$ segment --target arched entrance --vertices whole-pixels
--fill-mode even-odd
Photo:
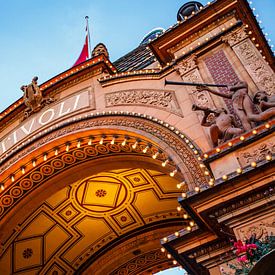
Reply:
[[[206,184],[206,179],[197,159],[198,149],[191,141],[176,129],[156,119],[133,113],[97,113],[48,129],[44,135],[35,136],[22,150],[19,145],[20,154],[11,155],[4,176],[6,188],[1,200],[2,206],[1,210],[2,220],[6,220],[1,229],[2,249],[1,269],[6,272],[28,274],[39,271],[39,274],[71,274],[75,273],[92,274],[134,274],[163,270],[173,263],[161,253],[159,239],[183,227],[187,222],[177,210],[177,198],[182,192]]]

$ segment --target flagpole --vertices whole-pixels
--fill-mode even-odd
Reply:
[[[91,52],[90,37],[89,26],[88,21],[89,17],[87,16],[85,16],[86,22],[86,27],[88,35],[88,57],[90,60],[91,56]]]

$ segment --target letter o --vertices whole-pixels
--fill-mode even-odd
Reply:
[[[39,118],[38,122],[42,125],[44,125],[51,121],[53,118],[55,114],[54,111],[54,109],[49,109],[47,110],[42,114],[41,115]],[[45,121],[43,122],[42,120],[46,113],[47,114],[49,112],[51,112],[51,114],[47,121]]]

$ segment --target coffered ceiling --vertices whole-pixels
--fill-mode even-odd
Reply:
[[[160,270],[167,266],[168,260],[161,255],[159,239],[171,231],[181,227],[183,222],[176,210],[179,191],[176,186],[179,181],[159,171],[147,169],[118,169],[93,175],[91,166],[91,176],[82,179],[60,190],[43,202],[19,224],[2,247],[3,255],[0,264],[0,270],[6,274],[72,274],[77,271],[82,272],[88,269],[87,274],[120,274],[121,269],[127,270],[128,274],[136,274],[158,265]]]

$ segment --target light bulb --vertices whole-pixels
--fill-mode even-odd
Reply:
[[[162,161],[162,166],[164,167],[168,164],[169,160],[170,159],[166,159],[163,163]]]
[[[132,146],[133,149],[137,149],[136,148],[138,144],[138,141],[136,141]]]
[[[126,137],[121,144],[123,146],[125,146],[127,142],[127,141]]]
[[[93,145],[92,144],[92,138],[89,138],[88,143],[89,146]]]
[[[242,169],[240,168],[239,168],[235,171],[239,174],[241,174],[242,173]]]
[[[156,159],[158,157],[159,153],[158,151],[151,157],[154,159]]]
[[[115,138],[114,136],[111,142],[112,145],[116,144],[115,143]]]
[[[173,176],[177,173],[177,169],[173,170],[175,171],[170,172],[170,176],[173,177],[175,177]]]
[[[77,148],[80,148],[81,146],[81,141],[79,139],[77,143]]]
[[[149,147],[148,145],[141,151],[144,153],[146,153],[148,151]]]
[[[47,159],[47,154],[44,154],[43,158],[45,162]]]

